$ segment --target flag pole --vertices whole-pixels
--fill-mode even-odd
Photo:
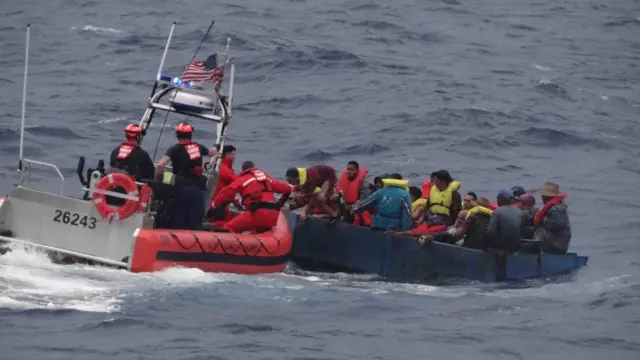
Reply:
[[[24,139],[25,123],[26,101],[27,83],[28,65],[28,61],[30,41],[30,24],[27,24],[26,44],[25,53],[25,59],[24,74],[22,99],[21,120],[20,134],[19,153],[19,159],[18,170],[21,174],[21,181],[24,177],[22,172],[23,168],[23,157]]]
[[[176,23],[175,21],[174,21],[170,30],[170,33],[166,43],[163,55],[158,70],[156,79],[159,80],[161,75],[161,74],[164,64],[168,51],[173,34]]]

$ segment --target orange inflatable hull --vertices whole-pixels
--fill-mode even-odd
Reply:
[[[276,226],[269,232],[258,234],[240,234],[217,232],[161,229],[140,229],[135,238],[130,271],[135,272],[152,272],[171,267],[177,267],[196,268],[206,272],[220,272],[242,274],[256,274],[282,272],[290,256],[292,245],[292,232],[283,213],[281,212]]]

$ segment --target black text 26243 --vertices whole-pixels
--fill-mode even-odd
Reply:
[[[77,226],[86,228],[91,229],[95,229],[97,221],[96,217],[92,217],[85,215],[83,216],[79,214],[58,209],[56,209],[53,221],[73,226]]]

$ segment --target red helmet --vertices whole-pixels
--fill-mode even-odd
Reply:
[[[177,133],[187,134],[191,134],[192,133],[194,129],[193,129],[192,125],[189,124],[185,122],[181,122],[176,126],[175,131]]]
[[[142,135],[142,128],[137,124],[130,124],[125,127],[125,135],[128,137],[134,137]]]

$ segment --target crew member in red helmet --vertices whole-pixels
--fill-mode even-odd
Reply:
[[[130,124],[125,127],[125,134],[126,140],[112,151],[110,157],[110,168],[108,172],[121,172],[134,177],[136,181],[151,180],[154,175],[154,165],[148,153],[140,147],[141,140],[143,135],[142,128],[136,124]]]
[[[172,227],[176,229],[193,230],[201,230],[205,211],[204,207],[206,183],[206,178],[203,174],[203,156],[207,155],[211,157],[219,155],[215,147],[209,148],[192,140],[194,129],[189,123],[183,122],[176,126],[175,131],[178,143],[169,148],[165,154],[159,161],[156,167],[156,179],[161,179],[165,182],[174,183],[176,190],[175,200],[176,204]],[[171,160],[173,177],[170,182],[163,178],[164,166]]]
[[[214,198],[213,207],[221,207],[232,201],[236,193],[240,193],[242,197],[242,204],[246,210],[242,213],[223,225],[224,228],[234,233],[240,233],[248,231],[252,231],[257,233],[267,231],[273,228],[278,221],[280,205],[276,202],[274,193],[284,194],[290,194],[293,190],[293,186],[272,178],[261,170],[254,167],[254,162],[247,161],[242,164],[242,171],[237,179],[229,185],[221,189],[217,196]]]

